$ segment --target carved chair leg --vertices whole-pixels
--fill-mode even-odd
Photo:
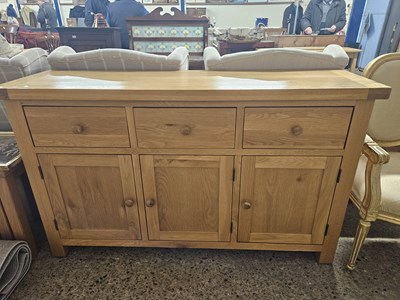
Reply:
[[[347,263],[347,268],[352,271],[355,267],[356,260],[360,251],[361,248],[368,233],[371,225],[371,222],[363,221],[365,220],[360,220],[357,229],[352,250],[351,256],[348,265]]]

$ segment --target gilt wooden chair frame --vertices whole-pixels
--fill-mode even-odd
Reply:
[[[363,199],[358,198],[352,190],[350,197],[351,201],[353,202],[359,211],[360,219],[354,240],[352,251],[347,267],[350,270],[354,270],[358,255],[371,226],[371,222],[381,220],[400,225],[400,215],[396,215],[385,212],[380,209],[381,205],[381,172],[383,165],[389,162],[390,156],[388,152],[382,147],[395,149],[396,152],[399,148],[400,144],[400,139],[388,141],[372,139],[367,135],[364,145],[362,149],[362,153],[368,159],[365,172],[365,193]],[[391,53],[380,56],[370,63],[364,71],[364,77],[372,79],[375,72],[383,65],[388,62],[400,60],[400,53]],[[390,101],[399,100],[400,99],[394,99]]]

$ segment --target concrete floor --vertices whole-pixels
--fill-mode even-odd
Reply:
[[[43,248],[28,274],[14,292],[10,299],[206,299],[400,299],[400,226],[378,221],[374,224],[360,254],[356,270],[352,272],[347,271],[345,266],[351,250],[354,232],[357,224],[357,213],[354,207],[349,206],[336,257],[333,265],[318,265],[312,253],[257,251],[202,250],[194,249],[111,248],[79,247],[73,249],[66,258],[52,258],[47,246]]]

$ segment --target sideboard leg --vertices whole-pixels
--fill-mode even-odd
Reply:
[[[59,257],[63,257],[67,256],[67,255],[69,251],[69,247],[62,246],[61,244],[51,243],[49,242],[51,252],[52,256]]]
[[[316,258],[318,262],[318,263],[323,264],[332,264],[334,259],[335,253],[335,252],[328,253],[320,252],[316,252]]]

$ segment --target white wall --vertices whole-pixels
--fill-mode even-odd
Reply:
[[[273,4],[265,5],[267,4],[251,5],[207,5],[199,3],[200,4],[195,6],[191,5],[186,7],[207,7],[207,15],[210,19],[211,23],[215,19],[217,27],[223,28],[236,27],[254,27],[256,18],[269,18],[269,27],[280,27],[284,10],[289,4]],[[61,5],[60,8],[64,25],[66,24],[66,18],[68,17],[70,8],[72,8],[72,4],[70,5]],[[8,3],[0,3],[0,10],[6,9]],[[158,6],[150,5],[146,7],[150,12]],[[38,6],[30,5],[29,7],[36,11],[38,10]],[[9,3],[12,3],[16,9],[15,0],[10,0]],[[310,0],[304,0],[304,9]],[[164,6],[164,10],[168,10],[173,6]],[[345,0],[350,5],[354,0]]]

